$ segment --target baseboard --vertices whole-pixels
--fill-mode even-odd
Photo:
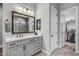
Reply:
[[[0,48],[2,48],[2,45],[0,45]]]
[[[76,53],[79,53],[79,51],[76,51]]]
[[[50,55],[50,53],[44,50],[41,51],[44,53],[48,56]]]
[[[57,46],[58,47],[54,50],[48,52],[44,50],[41,51],[46,54],[48,56],[50,56],[52,52],[53,52],[59,48],[61,47]]]
[[[43,50],[41,51],[47,55],[46,51]]]

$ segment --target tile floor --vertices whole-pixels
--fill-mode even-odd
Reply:
[[[55,50],[55,51],[50,54],[50,56],[79,56],[79,54],[77,53],[75,53],[75,45],[76,44],[72,43],[67,42],[65,46],[63,48],[59,48]],[[45,56],[47,55],[42,52],[40,52],[35,55],[37,56]]]
[[[79,56],[79,54],[77,53],[75,53],[75,45],[76,44],[67,42],[65,46],[62,48],[57,49],[56,51],[51,54],[51,56]]]

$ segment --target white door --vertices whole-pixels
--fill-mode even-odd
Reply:
[[[51,52],[57,48],[57,12],[56,8],[54,8],[51,4],[51,19],[50,24],[51,22],[50,33],[50,50]]]

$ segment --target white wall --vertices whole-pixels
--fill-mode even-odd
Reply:
[[[36,16],[36,4],[32,3],[4,3],[3,6],[3,16],[4,14],[3,18],[4,22],[5,22],[6,19],[8,19],[10,24],[10,33],[6,34],[4,29],[4,32],[5,36],[12,36],[12,37],[16,36],[16,34],[12,35],[14,34],[11,34],[11,30],[12,18],[12,11],[17,11],[18,12],[20,10],[17,10],[19,6],[27,8],[33,11],[35,13],[31,16]],[[33,34],[32,35],[35,33],[28,34],[30,33],[26,34],[28,33],[26,33],[22,35],[24,35],[25,36]],[[29,13],[28,15],[30,15]],[[5,29],[5,26],[4,27]],[[4,24],[5,24],[5,23],[4,23]]]
[[[42,47],[43,51],[47,53],[48,55],[49,51],[49,4],[47,3],[39,3],[38,5],[37,3],[36,10],[36,19],[41,19],[41,31],[39,30],[37,31],[38,33],[43,35],[43,39],[42,43],[43,41]]]

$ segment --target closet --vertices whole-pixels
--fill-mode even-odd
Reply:
[[[66,41],[68,42],[75,43],[75,20],[71,20],[71,21],[66,22],[66,33],[67,37]]]

